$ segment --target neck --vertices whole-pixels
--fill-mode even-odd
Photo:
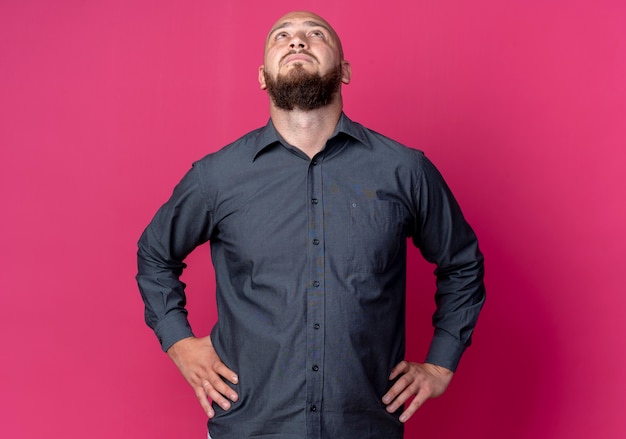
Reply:
[[[329,105],[315,110],[308,111],[304,111],[296,109],[289,111],[275,107],[273,103],[270,104],[270,116],[275,127],[282,137],[290,144],[296,147],[306,154],[311,159],[324,148],[327,140],[332,136],[340,117],[342,109],[342,104],[341,97],[337,96]]]

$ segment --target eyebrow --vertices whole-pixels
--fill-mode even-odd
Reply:
[[[303,24],[309,27],[320,27],[326,30],[330,33],[332,33],[331,29],[327,26],[320,22],[311,20],[306,20],[308,21],[303,22]],[[287,21],[282,23],[276,27],[272,29],[268,35],[269,37],[277,31],[288,27],[293,26],[293,22]]]

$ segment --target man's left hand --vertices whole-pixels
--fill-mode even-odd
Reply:
[[[399,377],[396,382],[382,398],[388,412],[393,413],[412,397],[415,397],[400,416],[399,420],[404,423],[411,417],[426,400],[437,397],[444,393],[454,374],[452,371],[443,367],[427,363],[423,364],[403,361],[393,368],[389,379],[392,380]]]

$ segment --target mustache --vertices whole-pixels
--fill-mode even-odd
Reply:
[[[298,50],[292,49],[285,55],[281,58],[281,64],[288,56],[296,54],[304,54],[312,58],[317,62],[319,62],[319,61],[316,56],[311,53],[305,49],[302,49]]]

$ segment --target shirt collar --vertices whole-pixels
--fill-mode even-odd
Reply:
[[[278,132],[270,119],[265,127],[261,128],[256,139],[256,145],[253,152],[253,162],[260,154],[277,144],[286,143]],[[359,124],[352,121],[342,112],[336,128],[331,138],[344,134],[354,139],[364,146],[369,147],[369,143],[363,127]]]

